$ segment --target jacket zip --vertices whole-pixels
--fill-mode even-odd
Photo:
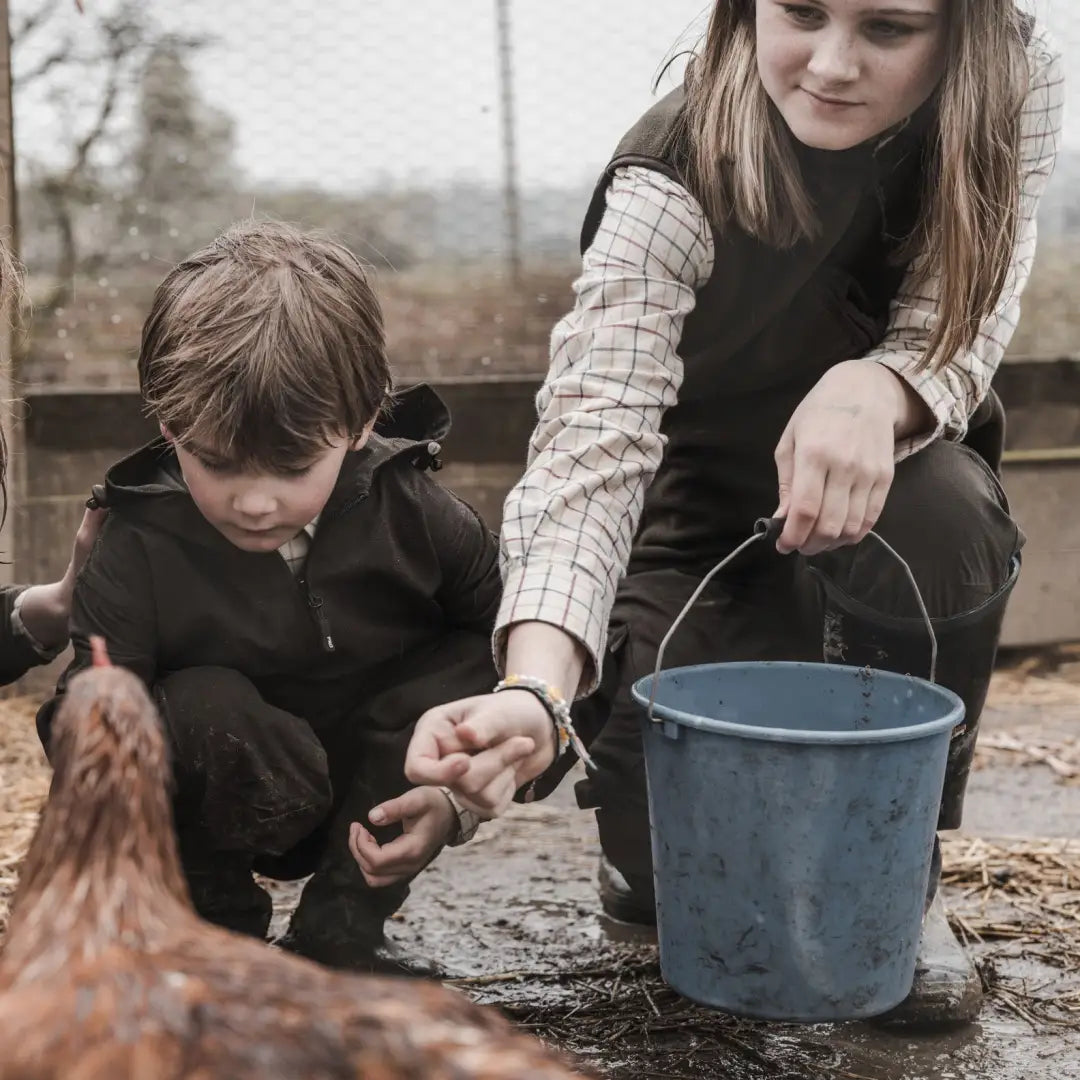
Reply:
[[[299,576],[297,583],[303,592],[309,609],[317,626],[323,651],[329,654],[334,653],[336,649],[328,619],[324,611],[324,602],[322,597],[312,592],[306,576]],[[340,517],[366,499],[366,493],[340,507],[333,515],[334,518]],[[311,559],[311,548],[309,548],[306,559]],[[312,547],[316,539],[312,538]]]
[[[331,632],[329,622],[323,609],[324,603],[322,597],[311,592],[306,579],[300,579],[298,583],[305,594],[307,605],[313,616],[320,635],[321,643],[324,652],[331,653],[337,651]]]

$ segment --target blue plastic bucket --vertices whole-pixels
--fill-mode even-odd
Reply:
[[[807,1022],[851,1020],[879,1015],[903,1001],[912,984],[950,738],[963,716],[963,703],[954,693],[925,680],[880,671],[824,664],[754,662],[705,665],[667,670],[634,683],[633,696],[646,709],[644,731],[662,974],[671,987],[690,999],[734,1014],[765,1019]],[[651,721],[648,710],[654,677],[656,684]]]

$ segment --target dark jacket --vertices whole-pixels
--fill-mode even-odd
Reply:
[[[30,669],[47,662],[40,657],[26,637],[15,633],[12,626],[12,613],[16,599],[29,586],[21,585],[0,587],[0,686],[5,686],[19,679]]]
[[[303,571],[295,577],[278,552],[252,553],[237,549],[203,518],[185,488],[161,482],[162,469],[176,459],[165,441],[154,441],[109,469],[103,499],[111,512],[76,585],[72,617],[74,659],[58,685],[58,697],[72,674],[90,664],[88,636],[102,635],[114,662],[135,671],[149,685],[177,670],[205,665],[235,669],[250,678],[269,703],[301,715],[356,704],[385,689],[384,680],[413,654],[428,655],[439,640],[461,630],[464,649],[486,651],[501,592],[496,541],[475,512],[429,474],[448,422],[445,406],[427,386],[407,391],[392,425],[373,435],[365,449],[347,454],[334,489],[322,514]],[[46,746],[55,698],[39,712],[39,731]],[[445,701],[481,688],[445,686]],[[393,437],[405,426],[411,437]]]
[[[792,149],[819,221],[818,235],[779,250],[736,227],[711,221],[715,253],[711,277],[697,290],[695,309],[686,317],[678,349],[685,371],[678,402],[665,413],[661,429],[667,440],[663,462],[647,492],[629,571],[682,564],[693,572],[713,563],[746,536],[755,518],[773,513],[777,498],[774,450],[795,407],[831,365],[866,354],[883,339],[890,306],[903,277],[902,242],[917,221],[936,107],[933,97],[888,139],[836,152],[811,149],[791,139]],[[689,148],[685,92],[680,86],[654,105],[624,136],[598,182],[582,229],[581,248],[590,246],[606,207],[606,192],[617,169],[631,165],[653,170],[687,187]]]

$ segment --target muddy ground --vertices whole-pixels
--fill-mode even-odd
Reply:
[[[607,924],[600,913],[595,886],[598,851],[591,815],[577,810],[569,782],[543,804],[516,807],[502,820],[485,826],[468,847],[447,851],[419,880],[391,931],[395,941],[432,957],[477,1000],[497,1005],[544,1037],[573,1049],[603,1076],[640,1080],[684,1078],[736,1080],[826,1078],[841,1080],[1029,1080],[1080,1078],[1080,1030],[1022,1018],[1008,1005],[1024,999],[1005,995],[1005,988],[1035,990],[1061,979],[1059,972],[1038,963],[1001,956],[1001,944],[974,949],[984,958],[986,977],[1003,987],[1001,995],[991,989],[980,1023],[947,1034],[893,1034],[867,1024],[790,1026],[747,1023],[691,1006],[665,988],[659,977],[654,938]],[[1080,779],[1061,776],[1026,752],[987,749],[972,780],[964,832],[975,837],[1077,837],[1080,833]],[[1080,734],[1080,684],[1006,677],[998,679],[984,721],[987,742],[1073,749]]]
[[[1031,947],[999,940],[975,947],[991,989],[980,1023],[952,1033],[896,1035],[868,1025],[796,1027],[748,1023],[695,1007],[668,990],[659,976],[655,943],[603,922],[594,886],[598,852],[591,815],[577,810],[569,782],[543,804],[516,807],[503,820],[485,825],[471,845],[446,852],[419,880],[390,933],[400,944],[436,959],[455,983],[479,1000],[496,1005],[539,1035],[573,1050],[601,1076],[638,1079],[813,1080],[1080,1080],[1080,978],[1020,955]],[[1080,649],[1071,668],[1050,667],[1036,658],[996,676],[968,806],[964,834],[980,838],[1018,837],[1022,847],[1037,838],[1080,836]],[[20,861],[47,788],[48,773],[32,730],[33,701],[25,699],[0,706],[0,932]],[[1077,857],[1067,875],[1064,916],[1047,915],[1035,893],[1021,897],[1035,919],[1057,918],[1066,935],[1048,940],[1050,961],[1056,948],[1070,958],[1057,967],[1080,969],[1080,861]],[[970,911],[972,889],[950,888],[946,896],[954,911]],[[298,889],[278,887],[279,929]],[[1064,991],[1064,1007],[1042,1008],[1032,1002]]]

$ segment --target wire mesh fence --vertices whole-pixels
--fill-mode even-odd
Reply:
[[[71,385],[132,385],[139,326],[153,286],[170,264],[239,217],[263,213],[330,230],[376,267],[395,365],[403,377],[544,369],[550,328],[566,305],[579,259],[577,236],[592,186],[624,129],[660,94],[675,84],[708,13],[704,0],[544,0],[410,0],[228,0],[88,0],[80,17],[71,0],[11,0],[20,252],[29,269],[35,313],[22,379]],[[1056,178],[1044,204],[1042,249],[1014,353],[1075,352],[1072,235],[1080,229],[1080,199],[1069,177],[1080,169],[1080,121],[1070,118]],[[1070,0],[1037,0],[1067,59],[1080,55],[1080,12]]]

